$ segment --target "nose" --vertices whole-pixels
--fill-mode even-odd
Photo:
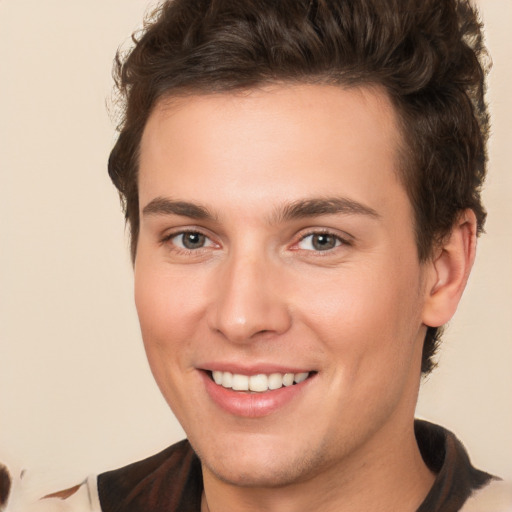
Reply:
[[[215,279],[215,290],[208,314],[208,321],[210,328],[219,333],[228,340],[234,343],[243,343],[251,341],[264,334],[271,335],[278,335],[287,331],[291,325],[291,317],[284,291],[280,286],[279,269],[263,257],[253,254],[237,257],[233,256],[224,262]]]

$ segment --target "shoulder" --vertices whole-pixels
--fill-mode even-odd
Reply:
[[[165,505],[166,512],[184,512],[200,510],[200,499],[203,487],[202,476],[200,461],[187,440],[184,440],[169,447],[157,454],[124,467],[98,475],[98,493],[103,512],[130,512],[134,511],[157,512],[162,510]]]
[[[492,480],[488,485],[477,491],[468,499],[461,511],[462,512],[512,512],[512,482],[508,481]]]
[[[459,439],[451,432],[437,425],[424,421],[415,421],[415,431],[419,448],[426,464],[436,476],[434,484],[417,512],[438,512],[450,510],[465,510],[472,500],[480,500],[480,496],[484,496],[484,490],[499,479],[490,474],[474,467],[465,448]],[[474,511],[487,512],[502,512],[501,509],[484,508],[467,509],[468,512]]]
[[[0,511],[5,512],[101,512],[96,483],[96,476],[92,475],[80,481],[70,483],[67,478],[53,476],[47,472],[21,471],[15,472],[11,475],[6,468],[0,465],[0,475],[2,483],[1,490]]]
[[[200,510],[200,499],[202,491],[202,474],[199,460],[189,443],[185,440],[169,447],[157,454],[124,467],[97,475],[92,475],[78,482],[65,476],[51,476],[48,472],[26,471],[16,470],[11,466],[9,471],[0,464],[0,512],[138,512],[142,510],[146,512],[161,511],[164,506],[167,512],[184,512]]]

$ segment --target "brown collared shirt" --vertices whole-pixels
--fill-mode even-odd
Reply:
[[[184,440],[149,458],[122,468],[98,475],[98,489],[102,512],[200,512],[203,486],[200,462],[188,442]],[[415,423],[416,436],[421,453],[427,465],[437,476],[433,486],[422,504],[416,512],[457,512],[475,491],[485,486],[494,477],[473,467],[461,442],[450,432],[436,425],[418,419]]]

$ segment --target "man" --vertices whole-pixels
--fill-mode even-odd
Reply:
[[[487,123],[479,23],[469,3],[454,1],[232,1],[178,0],[164,4],[126,59],[118,59],[118,86],[126,101],[125,115],[108,170],[121,195],[132,234],[136,303],[149,362],[159,387],[189,438],[142,462],[98,476],[97,481],[46,497],[73,505],[90,491],[94,508],[109,511],[337,510],[460,511],[472,494],[490,484],[491,475],[473,468],[454,434],[413,418],[421,373],[429,373],[442,326],[454,315],[473,263],[477,236],[486,218],[479,195],[485,172]]]

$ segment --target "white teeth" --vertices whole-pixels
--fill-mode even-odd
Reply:
[[[294,381],[294,374],[292,373],[286,373],[283,377],[283,385],[285,386],[289,386],[293,385]]]
[[[253,376],[249,377],[249,390],[256,392],[262,392],[266,391],[269,387],[269,378],[264,374],[253,375]]]
[[[268,375],[264,374],[260,374],[249,376],[238,374],[233,374],[230,372],[224,372],[216,370],[212,372],[212,376],[215,383],[225,388],[232,389],[238,391],[265,392],[269,390],[277,390],[284,386],[289,386],[300,383],[307,379],[310,374],[309,372],[303,372],[294,374],[290,373],[283,374],[279,373],[273,373]]]
[[[249,389],[249,377],[245,375],[237,374],[233,374],[232,381],[232,389],[238,391],[248,391]]]
[[[223,387],[230,388],[232,387],[233,375],[229,372],[219,372],[222,373],[222,382],[221,384]]]
[[[303,372],[305,373],[301,373],[295,374],[294,379],[295,383],[299,383],[302,382],[307,379],[307,378],[309,374],[308,372]]]
[[[269,376],[268,381],[268,389],[273,390],[281,388],[283,385],[283,378],[282,374],[278,373],[274,373]]]

